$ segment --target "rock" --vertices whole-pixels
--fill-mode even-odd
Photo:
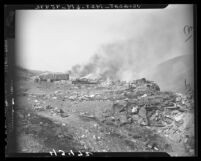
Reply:
[[[56,136],[58,136],[58,138],[64,138],[64,135],[60,134]]]
[[[154,113],[150,116],[152,117],[149,117],[150,122],[151,121],[155,121],[157,117],[157,113]]]
[[[96,138],[99,140],[102,138],[99,136]]]
[[[111,121],[115,121],[115,117],[112,116],[111,119]]]
[[[69,99],[71,100],[75,100],[77,98],[76,94],[75,96],[70,96]]]
[[[54,108],[50,105],[48,105],[47,104],[46,109],[52,109]]]
[[[134,114],[137,114],[138,112],[138,108],[140,107],[136,106],[133,106],[131,111],[133,115]]]
[[[135,105],[138,103],[138,100],[136,99],[127,99],[128,104],[127,102],[128,107],[130,105],[136,104]],[[125,101],[126,101],[126,100],[125,99]]]
[[[145,107],[141,107],[139,110],[138,115],[139,113],[139,117],[140,116],[143,118],[147,118],[146,113],[146,108]]]
[[[131,99],[137,99],[137,96],[135,92],[126,92],[125,91],[124,96]]]
[[[175,121],[175,125],[178,127],[182,125],[184,122],[184,120],[182,119],[178,121]]]
[[[121,125],[129,122],[128,121],[128,120],[126,116],[125,115],[121,115],[119,116],[120,124]]]
[[[179,121],[183,118],[183,114],[179,114],[179,115],[174,116],[175,121]]]
[[[117,113],[121,111],[122,113],[123,109],[126,110],[124,108],[126,107],[127,103],[126,101],[122,100],[118,100],[116,101],[115,101],[112,107],[112,112],[114,113],[118,112]]]
[[[40,111],[44,110],[42,106],[36,106],[35,108],[36,110],[40,110]]]
[[[60,116],[64,118],[69,116],[69,114],[65,113],[61,113]]]
[[[187,110],[185,106],[184,105],[182,106],[178,104],[177,103],[177,107],[179,107],[178,111],[179,110],[181,112],[185,112]]]
[[[163,121],[167,123],[167,124],[171,124],[173,122],[173,118],[166,116],[163,118]]]
[[[52,116],[56,116],[56,113],[53,113]]]
[[[62,108],[61,110],[60,108],[59,112],[61,113],[65,113]]]
[[[128,118],[128,123],[132,123],[132,118]]]
[[[137,115],[132,115],[131,118],[135,121],[137,121],[141,118]]]
[[[96,124],[94,124],[94,127],[97,128],[99,126]]]
[[[176,97],[176,102],[181,102],[182,100],[182,98],[180,97]]]
[[[137,124],[144,126],[148,125],[147,119],[139,118],[137,122],[139,123]]]

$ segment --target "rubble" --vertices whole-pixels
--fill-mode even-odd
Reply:
[[[182,142],[187,142],[186,140],[184,141],[186,131],[185,127],[190,126],[187,123],[189,119],[186,119],[193,107],[193,97],[188,97],[183,94],[165,91],[161,91],[158,85],[152,82],[145,79],[141,79],[139,80],[133,81],[129,84],[128,88],[122,91],[117,92],[117,94],[122,95],[122,94],[126,97],[123,99],[116,99],[113,103],[111,110],[110,116],[105,117],[105,122],[110,123],[110,124],[114,123],[121,126],[129,123],[129,119],[133,124],[137,124],[141,126],[145,126],[153,128],[157,128],[163,136],[166,136],[171,139],[179,143]],[[157,147],[152,147],[152,149],[159,150]]]
[[[149,81],[144,78],[127,83],[119,81],[106,80],[99,84],[92,84],[87,80],[83,79],[78,81],[70,87],[68,92],[64,92],[61,90],[56,90],[51,94],[42,96],[30,96],[30,101],[32,101],[34,110],[40,111],[41,110],[47,110],[51,112],[52,116],[59,116],[63,118],[69,117],[71,115],[58,106],[57,107],[46,101],[51,100],[57,101],[66,100],[75,105],[81,102],[84,103],[88,101],[108,101],[112,104],[110,109],[105,112],[100,119],[103,124],[118,128],[134,127],[138,126],[141,128],[146,128],[155,131],[162,136],[172,140],[176,143],[184,143],[189,152],[193,153],[193,146],[188,146],[193,143],[192,139],[195,134],[188,132],[192,125],[191,121],[193,116],[194,115],[189,113],[193,110],[194,103],[192,94],[188,93],[188,95],[166,91],[160,91],[160,87],[155,82]],[[68,110],[74,112],[77,110],[81,118],[94,120],[98,119],[94,115],[87,113],[80,113],[80,111],[75,108],[75,109]],[[152,150],[160,151],[161,147],[156,144],[147,144],[147,147]],[[103,135],[99,136],[92,135],[95,140],[101,140]],[[93,128],[98,130],[99,126],[98,124],[93,124]],[[132,136],[138,139],[142,136],[137,134]],[[99,92],[95,91],[96,88],[99,88],[103,91]],[[104,133],[111,136],[110,132]],[[79,135],[83,138],[88,136]],[[61,126],[65,126],[64,122]]]

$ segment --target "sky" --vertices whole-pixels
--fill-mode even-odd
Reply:
[[[46,70],[56,72],[64,72],[68,70],[73,66],[77,64],[86,64],[92,56],[98,53],[102,47],[108,44],[119,43],[125,44],[131,40],[133,46],[138,45],[139,43],[134,42],[144,37],[142,43],[147,40],[149,44],[149,48],[148,52],[154,57],[157,42],[162,49],[167,50],[164,45],[171,46],[171,50],[163,56],[161,58],[161,62],[172,57],[188,53],[188,50],[192,50],[192,44],[188,43],[184,43],[186,38],[187,38],[183,31],[184,25],[193,25],[192,5],[171,5],[164,9],[152,9],[144,10],[146,9],[104,10],[18,10],[16,14],[16,45],[17,65],[28,69],[41,70]],[[146,45],[144,45],[144,49],[146,50]],[[161,57],[156,54],[155,57]],[[134,54],[138,54],[136,51]]]

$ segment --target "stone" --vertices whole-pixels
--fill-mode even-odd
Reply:
[[[180,97],[176,97],[176,102],[181,102],[182,100],[182,98]]]
[[[149,125],[148,124],[148,123],[146,119],[140,118],[137,120],[138,124],[139,124],[143,126]]]
[[[141,118],[137,115],[132,115],[131,118],[135,121],[137,121]]]
[[[128,120],[126,116],[125,115],[121,115],[119,116],[120,124],[123,124],[128,123]]]
[[[54,108],[50,105],[48,105],[47,104],[46,109],[52,109]]]
[[[127,102],[123,100],[118,100],[115,102],[114,103],[112,107],[112,111],[113,113],[120,112],[121,110],[121,113],[126,106],[127,104]]]
[[[184,123],[184,120],[182,119],[178,121],[175,121],[175,125],[179,127],[180,126]]]
[[[99,140],[102,138],[99,136],[96,138]]]
[[[131,105],[136,104],[138,103],[138,99],[127,99],[127,103],[128,101],[127,105]]]
[[[69,116],[69,114],[65,113],[61,113],[60,116],[64,118]]]
[[[174,116],[175,121],[180,121],[183,117],[183,115],[182,114]]]
[[[137,114],[138,112],[138,106],[133,106],[131,111],[133,115],[134,114]]]
[[[139,117],[140,116],[143,118],[147,118],[146,115],[146,108],[145,107],[141,107],[139,110],[138,115],[139,113]]]
[[[164,121],[168,124],[171,124],[173,121],[173,119],[169,117],[165,116],[163,120]]]
[[[59,112],[61,113],[65,113],[62,108],[61,110],[60,108]]]

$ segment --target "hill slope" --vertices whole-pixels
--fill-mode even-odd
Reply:
[[[184,92],[185,86],[185,81],[186,79],[187,83],[190,83],[193,88],[194,84],[194,66],[193,55],[183,55],[168,60],[162,63],[161,63],[154,67],[145,71],[143,74],[143,76],[158,83],[161,88],[161,90],[171,90],[177,92]]]

